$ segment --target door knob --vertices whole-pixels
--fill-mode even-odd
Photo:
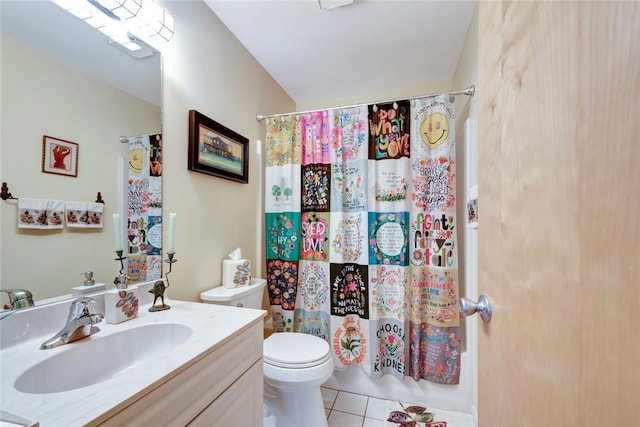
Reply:
[[[490,301],[487,295],[481,294],[479,298],[477,303],[465,297],[461,297],[459,301],[459,310],[462,315],[466,317],[471,315],[477,312],[480,316],[483,321],[489,323],[492,317],[492,310],[491,306]]]

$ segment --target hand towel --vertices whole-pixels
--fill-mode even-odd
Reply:
[[[103,214],[104,204],[96,202],[87,203],[87,222],[86,227],[91,228],[103,228]]]
[[[20,197],[18,200],[18,228],[41,229],[46,229],[48,222],[46,213],[47,205],[47,200],[43,199],[33,199]]]
[[[47,200],[46,203],[47,208],[46,211],[47,222],[48,222],[47,228],[52,229],[62,229],[64,225],[65,205],[65,201],[55,200]]]
[[[65,214],[67,227],[72,228],[86,228],[88,221],[88,202],[70,201],[65,202]]]

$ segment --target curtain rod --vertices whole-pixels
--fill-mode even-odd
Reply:
[[[335,107],[322,108],[288,113],[283,113],[268,115],[257,114],[255,119],[259,122],[265,119],[286,116],[296,114],[305,114],[322,110],[339,109],[352,108],[372,104],[381,104],[388,103],[400,100],[411,100],[423,98],[431,98],[442,95],[449,95],[453,96],[458,95],[474,96],[475,92],[475,85],[472,85],[462,90],[461,90],[430,94],[410,97],[408,98],[399,98],[388,100],[357,104]]]
[[[133,136],[119,136],[119,138],[118,138],[121,143],[129,143],[129,139],[132,138],[138,138],[143,137],[156,135],[161,134],[161,132],[157,132],[157,133],[146,134]]]

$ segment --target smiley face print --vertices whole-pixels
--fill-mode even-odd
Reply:
[[[433,149],[437,147],[445,141],[446,141],[449,134],[449,121],[446,115],[439,112],[435,112],[427,117],[420,125],[420,134],[423,141],[429,149]]]

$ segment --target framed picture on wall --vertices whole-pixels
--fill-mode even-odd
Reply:
[[[194,171],[242,183],[248,183],[248,165],[249,159],[248,146],[249,140],[215,121],[194,110],[189,110],[189,137],[188,170]]]
[[[79,144],[46,135],[43,135],[42,160],[42,173],[48,173],[76,177],[78,176],[78,166]]]

